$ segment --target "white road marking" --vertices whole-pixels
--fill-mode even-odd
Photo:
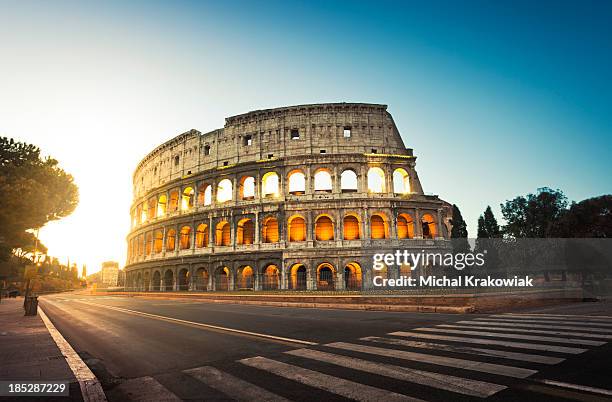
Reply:
[[[534,324],[519,322],[509,322],[505,320],[486,319],[476,318],[475,321],[462,321],[462,323],[468,323],[478,325],[482,324],[515,327],[533,328],[552,329],[572,330],[579,331],[584,331],[600,333],[605,333],[610,334],[612,331],[608,329],[590,328],[571,326],[560,325],[538,324]]]
[[[272,373],[276,375],[316,388],[320,389],[358,401],[369,401],[373,402],[388,401],[403,401],[422,402],[422,400],[366,385],[292,365],[258,356],[256,357],[239,360],[242,364]]]
[[[258,401],[273,402],[288,402],[288,399],[275,394],[255,385],[210,366],[206,366],[182,371],[187,374],[230,397],[232,400],[249,402],[254,400]]]
[[[526,343],[520,342],[503,341],[480,338],[473,338],[454,336],[440,335],[428,333],[423,333],[404,331],[399,331],[397,332],[389,333],[391,336],[414,337],[426,339],[431,339],[452,341],[466,343],[489,345],[494,345],[517,348],[535,350],[573,354],[579,354],[585,352],[587,349],[571,347],[556,346],[541,344]]]
[[[435,350],[441,350],[451,352],[470,354],[493,357],[500,357],[513,360],[522,361],[527,361],[537,363],[552,365],[560,363],[566,359],[562,358],[552,357],[540,355],[506,351],[491,349],[462,346],[434,343],[419,341],[413,341],[391,338],[386,338],[370,336],[362,338],[360,340],[378,343]]]
[[[538,318],[551,317],[556,319],[565,320],[570,320],[578,318],[578,319],[592,321],[590,320],[597,321],[601,321],[608,322],[612,321],[612,316],[600,316],[578,315],[569,315],[547,314],[540,314],[532,313],[528,314],[526,313],[522,314],[514,313],[507,313],[502,316],[521,317],[529,317]]]
[[[62,354],[66,359],[67,363],[74,374],[79,384],[84,402],[107,402],[106,396],[98,379],[56,328],[46,315],[43,309],[39,305],[38,311],[41,318],[49,332]]]
[[[457,328],[470,329],[496,330],[510,332],[530,333],[566,336],[573,336],[591,338],[608,339],[612,339],[612,335],[599,334],[595,334],[580,332],[552,331],[516,328],[512,327],[513,328],[494,326],[485,326],[463,325],[454,325],[457,324],[479,324],[479,322],[474,323],[465,321],[460,321],[453,324],[441,324],[436,326],[441,327]]]
[[[549,342],[571,344],[594,346],[600,346],[607,343],[603,341],[583,340],[579,339],[561,338],[549,337],[533,335],[512,334],[480,331],[460,330],[441,328],[417,328],[414,330],[430,332],[448,333],[462,335],[470,335],[491,337],[516,339],[531,340]]]
[[[277,336],[273,335],[242,330],[197,322],[185,320],[154,314],[112,306],[94,303],[80,301],[79,303],[100,307],[131,314],[138,315],[145,317],[161,320],[193,326],[210,329],[227,332],[273,340],[300,344],[305,345],[317,345],[317,343],[308,341]]]
[[[486,320],[493,321],[514,322],[519,323],[550,324],[554,325],[558,324],[562,325],[585,326],[602,329],[607,328],[611,328],[607,331],[612,331],[612,323],[587,322],[581,321],[571,321],[555,320],[533,319],[523,319],[507,317],[505,318],[486,318]],[[476,320],[482,320],[480,318]]]
[[[390,349],[370,346],[340,342],[325,344],[325,346],[335,348],[395,358],[439,365],[444,366],[470,370],[517,378],[525,378],[537,372],[536,370],[527,369],[516,367],[476,361],[412,352],[395,349]]]
[[[544,379],[536,379],[535,381],[545,384],[560,387],[577,390],[589,392],[603,395],[612,396],[612,390],[610,390],[581,385],[550,380]]]
[[[148,402],[152,401],[175,402],[179,402],[183,400],[181,399],[152,377],[146,376],[125,381],[117,387],[123,393],[127,394],[131,402]]]
[[[321,361],[356,370],[388,377],[462,394],[484,398],[492,395],[508,387],[505,386],[481,381],[466,379],[460,377],[413,369],[394,365],[372,362],[360,359],[333,354],[310,349],[298,349],[284,353],[292,355],[314,360]]]

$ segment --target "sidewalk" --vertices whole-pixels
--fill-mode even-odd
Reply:
[[[65,381],[70,383],[69,389],[70,397],[4,397],[0,396],[0,400],[29,401],[82,401],[80,387],[71,369],[47,329],[40,316],[24,317],[23,298],[11,299],[3,298],[0,304],[0,381],[14,380],[19,381]]]

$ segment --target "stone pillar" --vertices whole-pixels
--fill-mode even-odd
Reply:
[[[313,231],[314,225],[312,211],[309,210],[307,213],[305,218],[306,222],[305,221],[306,229],[306,240],[309,241],[313,241],[314,239]]]
[[[367,175],[368,167],[366,164],[362,164],[357,172],[358,188],[358,192],[362,194],[368,193],[367,192]]]
[[[208,227],[207,229],[209,233],[208,240],[208,247],[213,247],[215,243],[214,244],[215,238],[215,231],[213,227],[213,217],[211,216],[209,216],[209,222]]]
[[[341,192],[340,178],[337,165],[334,165],[332,175],[333,173],[332,182],[332,193],[335,194],[340,194]]]
[[[420,208],[416,208],[415,211],[415,236],[413,236],[417,239],[422,239],[423,237],[422,229],[421,214]]]
[[[262,228],[260,227],[259,216],[260,212],[256,210],[255,214],[254,227],[255,232],[254,237],[254,244],[260,244],[260,235]],[[280,221],[279,224],[280,226]]]
[[[362,221],[363,239],[368,239],[368,241],[371,237],[370,225],[369,216],[369,212],[367,207],[366,206],[363,210],[362,217]]]
[[[437,210],[437,234],[436,238],[441,239],[445,238],[444,237],[444,234],[442,228],[443,223],[442,220],[442,210],[443,209],[439,208]]]
[[[385,174],[385,178],[386,194],[391,197],[395,196],[394,195],[393,180],[393,170],[392,166],[381,166]]]
[[[390,239],[396,239],[398,238],[397,233],[397,220],[396,211],[394,210],[389,210],[389,219],[390,231],[389,236],[390,234]]]
[[[179,274],[179,269],[175,267],[174,269],[173,267],[174,277],[174,281],[173,290],[176,291],[180,290],[179,285],[180,287]]]

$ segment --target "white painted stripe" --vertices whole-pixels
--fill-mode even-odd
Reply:
[[[320,389],[358,401],[369,401],[373,402],[388,401],[403,401],[424,402],[419,399],[395,393],[378,388],[362,384],[292,365],[258,356],[256,357],[239,360],[239,362],[248,366],[267,371],[279,376],[316,388]]]
[[[127,394],[130,402],[148,402],[153,401],[178,402],[183,400],[174,394],[152,377],[146,376],[125,381],[117,387],[122,393]]]
[[[373,362],[355,358],[338,355],[310,349],[297,349],[285,353],[292,355],[324,362],[365,372],[384,376],[427,386],[472,396],[481,397],[488,397],[508,387],[505,386],[481,381],[466,379],[459,377],[414,369],[393,365]]]
[[[249,402],[254,400],[258,401],[273,402],[289,402],[286,398],[279,396],[260,387],[226,373],[210,366],[206,366],[182,371],[184,373],[193,377],[211,387],[221,392],[234,400]]]
[[[106,402],[107,400],[101,385],[97,378],[85,363],[48,318],[41,306],[39,306],[38,311],[42,320],[60,351],[65,358],[67,363],[74,374],[79,384],[84,402]]]
[[[612,339],[612,335],[598,334],[579,332],[554,331],[540,330],[502,327],[498,326],[484,326],[464,325],[442,324],[436,326],[443,327],[456,328],[473,329],[496,330],[508,332],[515,332],[528,333],[543,334],[565,336],[572,336],[603,339]],[[474,323],[464,321],[460,321],[455,324],[479,324],[478,322]]]
[[[584,326],[603,329],[610,327],[609,331],[612,331],[612,324],[595,322],[573,321],[552,320],[536,319],[531,320],[529,319],[524,319],[507,317],[505,318],[488,318],[485,320],[496,321],[512,322],[527,323],[554,324],[581,326]]]
[[[426,339],[431,339],[452,341],[456,342],[489,345],[495,345],[507,347],[554,352],[573,354],[579,354],[585,352],[587,349],[571,347],[557,346],[550,345],[529,343],[504,341],[480,338],[473,338],[454,336],[440,335],[428,333],[409,332],[405,331],[401,331],[397,332],[389,333],[391,336],[414,337]]]
[[[539,324],[534,324],[519,322],[509,322],[506,320],[488,319],[484,319],[476,318],[472,323],[478,325],[483,324],[516,327],[534,328],[551,329],[573,330],[580,331],[584,331],[600,333],[612,333],[609,329],[588,328],[572,326],[559,325]]]
[[[542,336],[532,335],[512,334],[483,331],[458,330],[442,328],[417,328],[414,330],[429,332],[435,332],[448,333],[462,335],[470,335],[490,337],[516,339],[531,340],[549,342],[570,344],[594,346],[600,346],[605,344],[607,342],[599,341],[564,338],[559,338]]]
[[[340,349],[353,351],[408,360],[427,363],[444,366],[464,369],[517,378],[525,378],[537,372],[536,370],[527,369],[510,366],[475,361],[413,352],[395,349],[390,349],[363,345],[339,342],[324,345],[326,346]]]
[[[573,319],[578,318],[582,320],[590,320],[605,321],[607,322],[612,321],[612,316],[602,316],[580,315],[567,315],[536,313],[528,313],[530,314],[524,313],[519,314],[517,313],[505,313],[504,316],[529,317],[539,318],[540,317],[552,317],[556,319],[561,319],[565,320],[566,319],[570,320]]]
[[[317,343],[308,341],[277,336],[273,335],[242,330],[203,323],[185,320],[133,310],[101,304],[80,301],[79,303],[100,307],[122,312],[141,316],[166,321],[209,329],[256,337],[273,340],[312,346],[313,345],[317,345]]]
[[[462,346],[434,343],[419,341],[412,341],[401,339],[375,337],[374,336],[361,338],[360,340],[378,343],[401,346],[427,349],[478,355],[492,357],[500,357],[513,360],[522,361],[527,361],[537,363],[552,365],[557,364],[565,360],[564,358],[551,357],[540,355],[506,351],[491,349]]]
[[[598,388],[587,386],[575,384],[556,381],[552,380],[542,379],[536,379],[535,381],[545,384],[560,387],[577,390],[589,392],[603,395],[612,396],[612,390]]]

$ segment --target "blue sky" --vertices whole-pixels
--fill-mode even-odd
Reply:
[[[325,102],[371,102],[388,104],[407,146],[414,148],[423,189],[459,205],[474,236],[477,217],[490,203],[500,220],[499,203],[543,186],[562,189],[572,201],[611,192],[612,111],[612,2],[589,1],[347,2],[288,1],[254,2],[28,2],[0,2],[0,134],[33,142],[61,161],[81,186],[82,202],[74,216],[45,228],[42,239],[56,255],[78,254],[74,257],[94,267],[105,258],[124,261],[131,195],[131,173],[141,157],[161,142],[194,127],[202,132],[223,126],[225,117],[251,110],[285,105]],[[93,233],[88,242],[79,234]]]

